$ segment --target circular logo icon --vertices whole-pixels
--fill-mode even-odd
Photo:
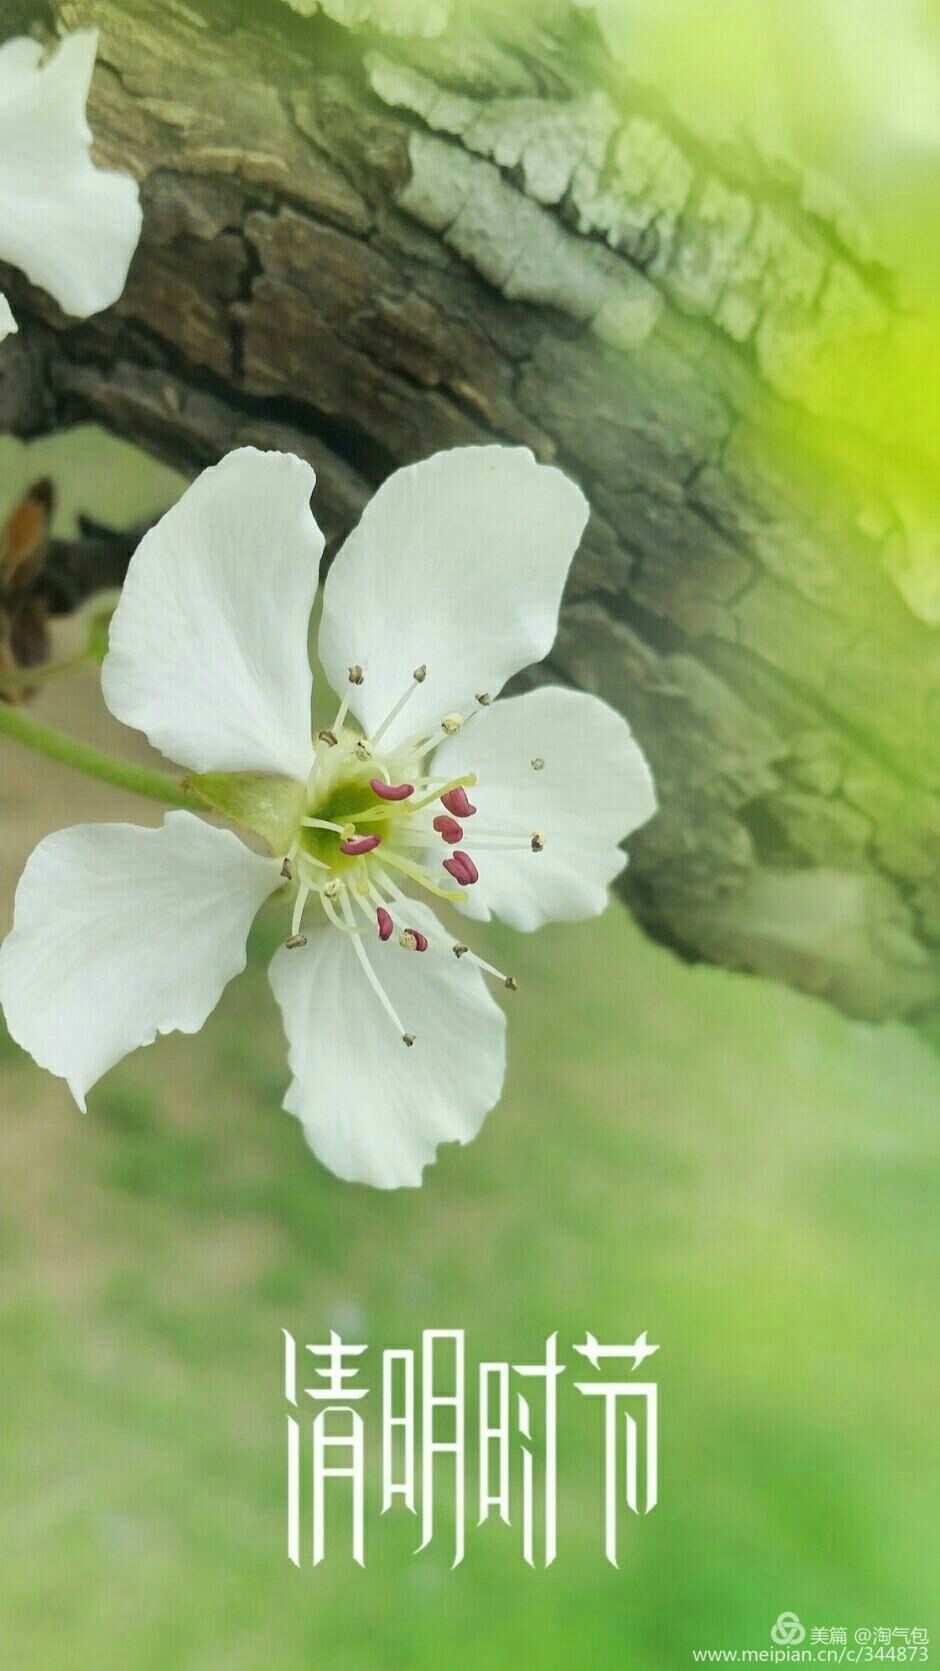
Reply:
[[[798,1616],[793,1611],[784,1611],[778,1617],[770,1632],[771,1639],[777,1646],[795,1646],[801,1644],[806,1636],[806,1631]]]

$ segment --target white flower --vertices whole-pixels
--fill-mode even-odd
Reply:
[[[343,693],[333,724],[312,738],[308,629],[323,541],[309,508],[314,472],[294,456],[243,449],[203,473],[137,549],[113,623],[102,683],[110,711],[199,776],[192,779],[213,807],[266,834],[273,858],[257,856],[235,835],[186,812],[169,813],[161,830],[86,825],[48,836],[31,856],[17,891],[14,928],[0,950],[0,997],[11,1034],[40,1064],[65,1078],[78,1102],[111,1064],[160,1033],[198,1030],[245,959],[246,933],[259,906],[281,888],[293,911],[270,976],[288,1037],[293,1078],[286,1100],[321,1160],[341,1177],[387,1187],[417,1183],[440,1141],[471,1139],[500,1094],[504,1070],[504,1018],[486,983],[516,985],[445,931],[426,902],[445,897],[479,919],[494,913],[520,929],[598,914],[625,859],[617,843],[656,810],[650,774],[624,720],[595,697],[553,687],[491,704],[511,674],[546,656],[554,638],[563,586],[588,514],[583,494],[556,469],[539,466],[527,450],[493,446],[449,451],[395,473],[376,494],[326,580],[319,654],[333,688]]]
[[[108,306],[120,297],[141,229],[138,186],[129,175],[95,168],[90,155],[91,134],[84,115],[96,55],[97,31],[83,30],[67,35],[45,62],[40,44],[27,37],[10,39],[0,47],[0,258],[22,269],[32,282],[46,289],[67,313],[85,317]],[[0,342],[16,328],[8,303],[0,294]]]

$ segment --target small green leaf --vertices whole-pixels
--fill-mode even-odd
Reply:
[[[261,836],[275,855],[286,853],[294,840],[304,815],[306,794],[304,785],[297,781],[277,776],[244,772],[228,773],[191,774],[184,785],[198,794],[210,809]]]

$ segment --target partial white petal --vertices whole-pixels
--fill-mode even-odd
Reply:
[[[31,280],[51,293],[67,313],[84,317],[108,306],[120,297],[140,234],[141,216],[137,183],[127,174],[95,168],[90,155],[91,134],[84,115],[97,46],[97,31],[86,30],[67,35],[47,62],[41,63],[36,42],[11,40],[0,54],[0,256],[23,270]]]
[[[514,673],[544,657],[554,642],[563,587],[589,513],[581,491],[556,469],[538,465],[528,450],[493,446],[454,449],[395,472],[380,488],[339,555],[325,585],[319,656],[335,690],[345,690],[347,666],[356,662],[365,668],[365,682],[351,693],[353,710],[368,734],[375,730],[408,684],[413,670],[426,663],[429,674],[384,740],[389,745],[426,726],[432,732],[446,714],[466,708],[481,691],[495,696]]]
[[[0,1000],[10,1034],[43,1067],[65,1079],[83,1111],[87,1092],[107,1070],[136,1047],[152,1043],[159,1033],[196,1033],[214,1008],[229,980],[244,968],[247,934],[257,909],[281,881],[277,862],[257,857],[230,832],[218,830],[185,812],[170,812],[162,828],[150,830],[122,824],[77,826],[46,837],[30,856],[16,894],[14,927],[0,948]]]
[[[547,687],[500,702],[477,717],[465,732],[445,742],[434,756],[434,772],[447,777],[475,770],[480,782],[469,793],[478,813],[465,822],[462,846],[476,861],[481,880],[466,892],[468,913],[483,918],[492,912],[517,929],[532,930],[551,920],[577,920],[599,914],[607,904],[608,886],[627,861],[618,843],[653,816],[657,804],[649,768],[625,720],[598,698],[561,688]],[[487,850],[486,835],[504,831],[517,834],[524,845],[534,832],[545,836],[542,852]],[[532,759],[545,761],[542,770],[533,770]]]
[[[121,600],[111,624],[110,647],[102,673],[105,700],[116,718],[143,731],[166,756],[199,772],[254,770],[305,779],[312,765],[311,716],[312,677],[308,653],[309,621],[324,541],[309,506],[316,475],[308,464],[291,455],[243,448],[203,472],[143,540],[131,561]]]
[[[16,322],[5,296],[0,292],[0,342],[18,330]]]
[[[19,85],[32,76],[39,66],[43,56],[43,48],[39,42],[28,36],[11,37],[0,46],[0,99],[7,97]]]
[[[505,1018],[475,967],[433,947],[423,954],[401,950],[395,938],[383,945],[366,929],[360,940],[405,1028],[417,1035],[414,1046],[407,1048],[366,980],[348,936],[328,926],[311,932],[306,948],[278,951],[271,966],[271,983],[282,1012],[293,1079],[283,1106],[302,1121],[308,1142],[322,1163],[343,1179],[385,1188],[421,1185],[423,1167],[433,1160],[440,1142],[469,1143],[500,1096],[505,1067]],[[441,932],[429,909],[412,903],[408,923],[430,936]]]

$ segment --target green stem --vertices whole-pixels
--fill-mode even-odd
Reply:
[[[0,733],[45,756],[117,788],[132,792],[165,805],[201,812],[207,811],[205,802],[199,794],[168,774],[116,759],[41,722],[21,708],[0,701]]]
[[[89,658],[86,652],[82,652],[66,660],[46,663],[29,670],[8,671],[4,673],[4,681],[18,691],[27,691],[52,679],[78,671],[87,665]]]

